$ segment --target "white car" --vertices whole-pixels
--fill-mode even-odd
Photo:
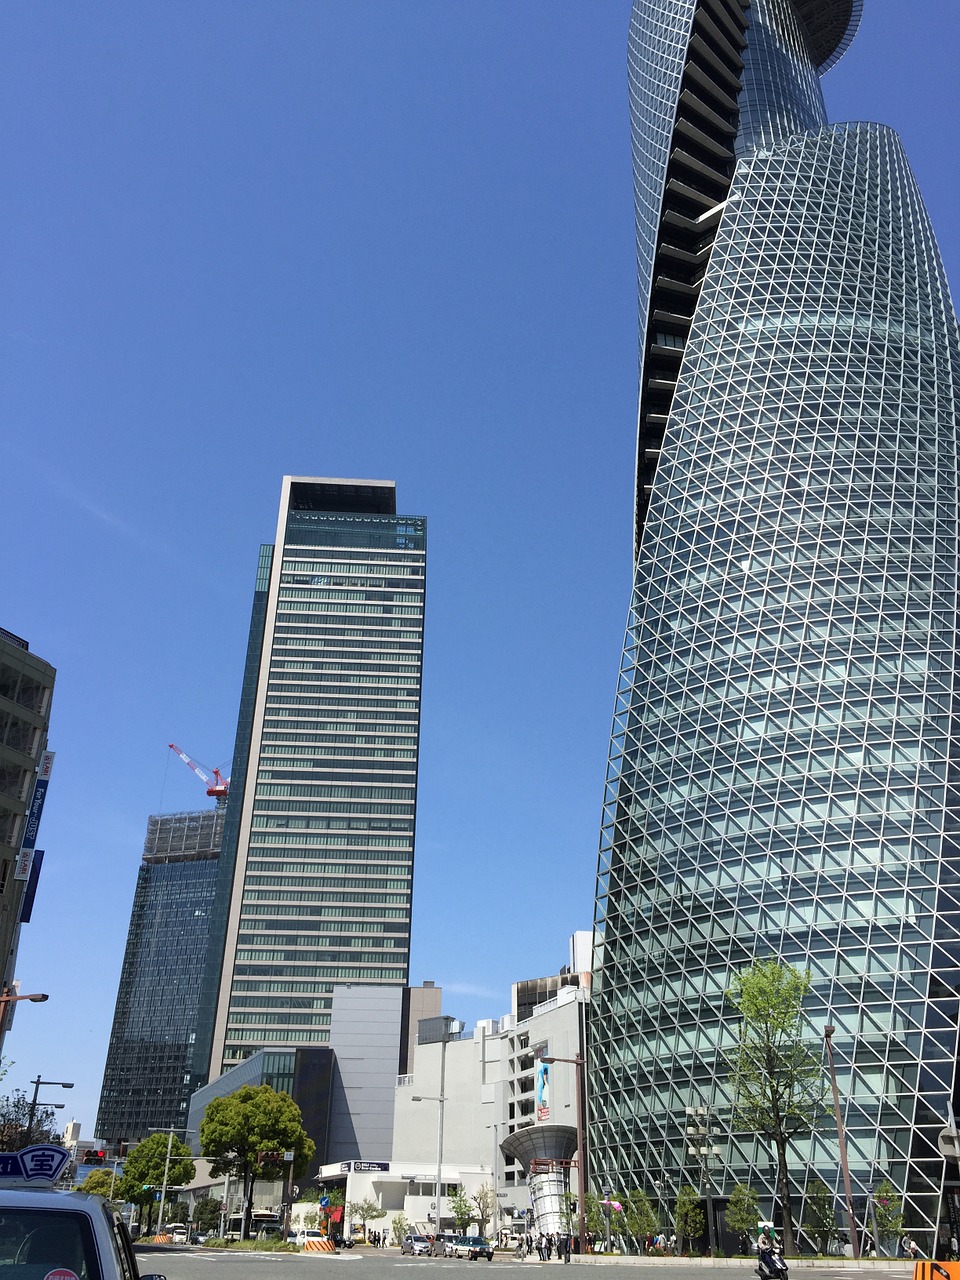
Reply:
[[[71,1156],[67,1150],[40,1143],[15,1153],[0,1153],[0,1273],[10,1266],[10,1277],[72,1276],[79,1280],[137,1280],[139,1273],[129,1233],[122,1219],[103,1198],[85,1193],[53,1190],[53,1186]],[[139,1280],[165,1280],[157,1276],[146,1276]]]

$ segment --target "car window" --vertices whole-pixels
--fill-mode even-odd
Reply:
[[[71,1272],[79,1280],[102,1280],[90,1219],[84,1214],[66,1210],[46,1210],[4,1206],[0,1211],[0,1269],[5,1280],[43,1280],[53,1271]]]

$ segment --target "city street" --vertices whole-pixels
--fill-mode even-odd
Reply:
[[[318,1280],[415,1280],[414,1272],[444,1273],[442,1280],[466,1280],[466,1273],[475,1276],[492,1264],[463,1260],[400,1256],[395,1250],[381,1251],[354,1250],[337,1255],[319,1254],[234,1253],[197,1248],[137,1250],[140,1274],[160,1273],[170,1280],[311,1280],[316,1271]],[[719,1272],[718,1280],[750,1280],[754,1273],[749,1260],[676,1259],[672,1260],[586,1263],[596,1280],[627,1280],[690,1280],[704,1269]],[[859,1280],[865,1273],[893,1280],[905,1280],[912,1275],[912,1264],[878,1265],[868,1263],[831,1266],[827,1263],[793,1264],[791,1270],[812,1280]],[[536,1257],[520,1261],[508,1253],[496,1255],[493,1265],[499,1272],[508,1269],[514,1272],[563,1268],[558,1262],[541,1263]],[[570,1264],[570,1270],[582,1266],[575,1261]]]

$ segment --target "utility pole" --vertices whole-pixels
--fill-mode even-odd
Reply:
[[[720,1149],[712,1144],[719,1131],[713,1128],[713,1117],[709,1107],[705,1106],[686,1107],[686,1133],[688,1140],[688,1154],[695,1156],[699,1164],[700,1193],[705,1200],[710,1256],[716,1256],[717,1251],[716,1228],[714,1217],[712,1195],[713,1190],[710,1161],[721,1154]]]

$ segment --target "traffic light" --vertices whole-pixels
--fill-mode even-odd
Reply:
[[[83,1153],[82,1163],[90,1165],[102,1165],[106,1157],[106,1151],[102,1150],[91,1149]]]

